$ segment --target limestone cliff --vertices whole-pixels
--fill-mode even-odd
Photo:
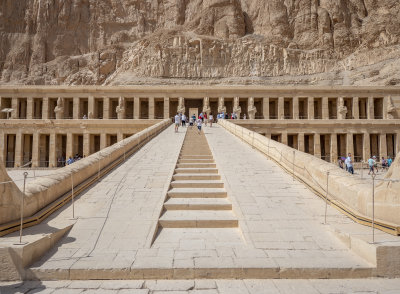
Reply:
[[[2,0],[0,4],[0,64],[1,84],[123,84],[146,83],[242,83],[355,84],[400,84],[400,2],[395,0],[162,0],[145,1],[141,0]]]

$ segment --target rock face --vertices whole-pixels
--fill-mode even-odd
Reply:
[[[400,82],[400,2],[395,0],[163,0],[146,1],[142,0],[3,0],[0,4],[0,65],[1,83],[44,84],[113,84],[136,83],[172,83],[176,81],[184,83],[280,83],[389,84],[394,85]]]

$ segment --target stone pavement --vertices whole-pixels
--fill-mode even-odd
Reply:
[[[396,294],[400,293],[400,279],[362,279],[320,280],[278,280],[273,280],[165,280],[138,280],[132,281],[104,280],[76,281],[36,281],[0,283],[0,294],[33,293],[44,293],[77,294],[81,293],[112,294],[237,294],[319,294],[335,294],[346,293],[371,294],[375,293],[384,294]]]

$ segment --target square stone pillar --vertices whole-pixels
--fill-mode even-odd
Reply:
[[[12,119],[16,119],[19,118],[19,113],[18,102],[18,98],[13,97],[12,99],[11,106],[11,107],[13,110],[10,115],[11,120]]]
[[[117,142],[119,142],[123,140],[123,133],[122,132],[118,132],[117,135]]]
[[[48,119],[49,117],[49,98],[47,97],[43,97],[42,112],[42,119]]]
[[[271,139],[272,135],[271,133],[268,133],[264,135],[266,136],[264,137],[268,137],[266,138]]]
[[[305,134],[303,133],[299,133],[298,136],[298,150],[302,152],[305,152]]]
[[[337,163],[338,161],[338,156],[337,139],[337,135],[338,134],[335,133],[331,134],[331,138],[330,143],[331,141],[330,148],[330,154],[331,160],[329,160],[333,163]]]
[[[169,110],[170,112],[169,105],[169,97],[164,97],[164,119],[168,119],[169,117]]]
[[[73,151],[74,135],[71,133],[67,133],[66,151],[66,160],[70,159],[68,158],[70,157],[74,157]]]
[[[101,133],[100,136],[100,150],[102,150],[107,147],[107,135],[105,133]]]
[[[288,136],[287,132],[282,132],[281,137],[281,143],[285,145],[288,145]]]
[[[49,166],[50,168],[55,167],[57,167],[57,155],[56,148],[57,144],[56,139],[57,141],[57,137],[56,133],[50,133],[49,148]]]
[[[309,120],[313,120],[314,118],[314,97],[308,97],[308,118]]]
[[[359,119],[359,97],[353,97],[353,118],[355,119]]]
[[[387,148],[386,133],[382,133],[384,134],[380,134],[380,138],[379,142],[380,146],[380,160],[383,156],[386,160],[387,156]]]
[[[299,97],[295,96],[297,97],[293,97],[293,119],[299,119]]]
[[[150,97],[148,98],[149,104],[148,103],[149,107],[149,119],[154,119],[155,113],[155,101],[154,97]]]
[[[284,116],[284,97],[279,97],[278,100],[278,119],[285,119]]]
[[[89,119],[93,119],[94,118],[95,110],[95,100],[94,96],[89,96],[88,99],[88,115],[87,115]]]
[[[110,101],[109,97],[104,97],[103,100],[103,119],[108,119],[110,118],[109,114],[110,114],[109,108],[110,110]]]
[[[346,136],[346,158],[349,152],[350,153],[351,153],[354,161],[354,146],[353,137],[353,133],[347,133]]]
[[[37,132],[33,133],[32,148],[32,168],[40,166],[39,165],[39,159],[40,161],[39,154],[39,133],[35,133]]]
[[[22,135],[21,131],[18,131],[16,135],[15,148],[15,158],[14,167],[22,167],[23,157]]]
[[[265,119],[269,119],[269,97],[264,97],[263,100],[263,118]]]
[[[33,119],[34,115],[33,116],[34,111],[33,102],[33,98],[31,97],[27,97],[27,114],[26,118],[29,119]]]
[[[81,119],[80,114],[80,101],[79,97],[73,97],[73,119]]]
[[[314,156],[318,157],[316,158],[321,158],[321,144],[320,135],[321,134],[317,133],[315,134],[314,135]]]
[[[140,117],[140,98],[138,97],[134,97],[134,119],[139,119]]]
[[[5,139],[5,135],[3,131],[0,131],[0,157],[1,163],[2,161],[5,166],[5,148],[6,144]]]
[[[369,159],[371,155],[370,144],[370,134],[368,133],[364,133],[363,136],[363,161],[365,162]]]
[[[86,131],[83,135],[83,156],[86,157],[90,155],[90,144],[91,146],[90,137],[90,133],[86,133]]]
[[[329,106],[328,99],[330,98],[326,97],[322,97],[322,119],[326,119],[325,120],[329,119]]]
[[[374,108],[373,97],[368,97],[367,108],[367,118],[370,119],[374,119]]]

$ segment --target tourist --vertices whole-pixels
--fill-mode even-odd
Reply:
[[[87,117],[85,113],[83,116],[83,119],[87,119]]]
[[[375,163],[374,164],[374,168],[376,171],[377,174],[379,170],[378,169],[378,165],[377,158],[378,157],[374,156],[373,157]]]
[[[375,165],[375,161],[373,157],[371,156],[368,160],[369,171],[368,175],[370,175],[371,171],[373,175],[375,175],[374,168]]]
[[[200,134],[201,133],[202,123],[203,122],[202,119],[199,118],[197,121],[198,134]]]
[[[341,169],[343,169],[343,160],[341,158],[338,160],[338,164]]]
[[[182,114],[182,118],[181,116],[182,122],[182,127],[186,127],[186,118],[185,114]]]
[[[178,131],[178,130],[180,123],[180,117],[178,113],[177,112],[174,118],[175,124],[175,133],[179,132]]]
[[[72,164],[74,161],[74,159],[70,156],[66,163],[68,165]]]
[[[209,118],[210,127],[212,127],[213,121],[213,115],[214,114],[210,113]]]
[[[189,124],[190,127],[192,128],[194,124],[194,120],[195,121],[193,117],[194,116],[190,117]]]
[[[243,116],[244,121],[245,120],[247,119],[246,114],[243,115]]]
[[[199,116],[199,119],[203,120],[202,121],[202,123],[204,119],[204,115],[202,111]]]
[[[389,169],[392,163],[392,158],[389,156],[387,160],[387,166]]]
[[[204,118],[203,123],[204,121],[205,126],[207,126],[208,117],[206,111],[204,114]]]
[[[381,160],[382,172],[385,171],[383,170],[387,168],[387,162],[383,156]]]
[[[346,158],[345,162],[347,169],[348,172],[352,174],[354,174],[353,161],[352,163],[351,153],[349,153],[347,158]]]

